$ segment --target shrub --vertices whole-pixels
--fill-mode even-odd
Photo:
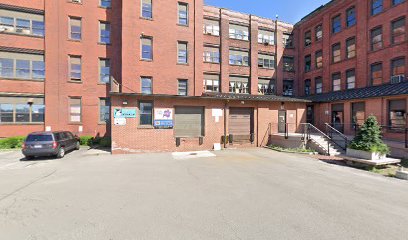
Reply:
[[[81,136],[80,139],[80,144],[83,146],[92,146],[93,144],[94,137],[90,136]]]
[[[23,143],[24,143],[25,137],[9,137],[11,138],[0,139],[0,149],[10,149],[21,148]]]
[[[382,142],[381,128],[379,125],[375,116],[369,116],[358,132],[357,135],[351,143],[350,142],[349,148],[357,150],[360,150],[369,152],[373,152],[381,154],[389,154],[390,152],[389,147]]]

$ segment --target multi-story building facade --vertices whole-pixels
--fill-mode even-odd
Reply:
[[[307,107],[309,121],[321,127],[326,123],[332,123],[339,130],[350,135],[355,131],[355,124],[360,124],[370,115],[375,115],[382,126],[390,127],[384,129],[386,138],[397,139],[401,140],[405,137],[403,133],[406,126],[406,115],[408,86],[406,82],[408,54],[408,39],[407,35],[408,21],[408,3],[404,0],[384,0],[350,1],[332,1],[325,6],[308,15],[295,25],[298,36],[298,95],[307,96],[316,103]]]
[[[202,0],[163,1],[157,0],[118,1],[106,0],[32,1],[0,0],[0,137],[24,135],[32,131],[65,129],[81,135],[112,135],[113,152],[171,151],[212,148],[215,143],[258,146],[265,144],[265,136],[271,133],[299,130],[301,122],[310,122],[322,127],[327,123],[335,123],[338,129],[348,133],[353,122],[359,123],[370,114],[375,114],[384,125],[406,126],[406,105],[408,88],[405,84],[408,39],[406,35],[408,4],[405,0],[345,1],[334,0],[310,14],[293,26],[283,22],[204,5]],[[403,135],[391,133],[398,139]]]

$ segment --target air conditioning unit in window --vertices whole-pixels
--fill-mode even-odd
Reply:
[[[405,80],[405,76],[403,75],[394,75],[396,76],[392,76],[391,79],[391,84],[395,84],[403,82]]]
[[[269,46],[270,45],[269,42],[265,41],[264,44],[265,46]]]
[[[82,0],[70,0],[74,3],[82,3]]]
[[[14,27],[6,26],[0,26],[0,32],[15,32],[15,28]]]

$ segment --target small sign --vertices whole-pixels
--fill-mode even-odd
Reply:
[[[159,128],[173,128],[174,123],[173,122],[173,109],[169,108],[157,108],[155,109],[154,110],[154,127]]]
[[[114,118],[136,118],[136,109],[114,109]]]
[[[114,121],[114,125],[122,126],[126,125],[127,121],[126,118],[115,118]]]
[[[218,123],[220,119],[221,116],[222,118],[223,114],[223,109],[219,109],[215,108],[213,109],[212,110],[212,116],[215,117],[215,122],[217,122]]]

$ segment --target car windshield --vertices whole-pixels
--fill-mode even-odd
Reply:
[[[27,142],[44,141],[53,141],[52,135],[29,135],[26,140]]]

